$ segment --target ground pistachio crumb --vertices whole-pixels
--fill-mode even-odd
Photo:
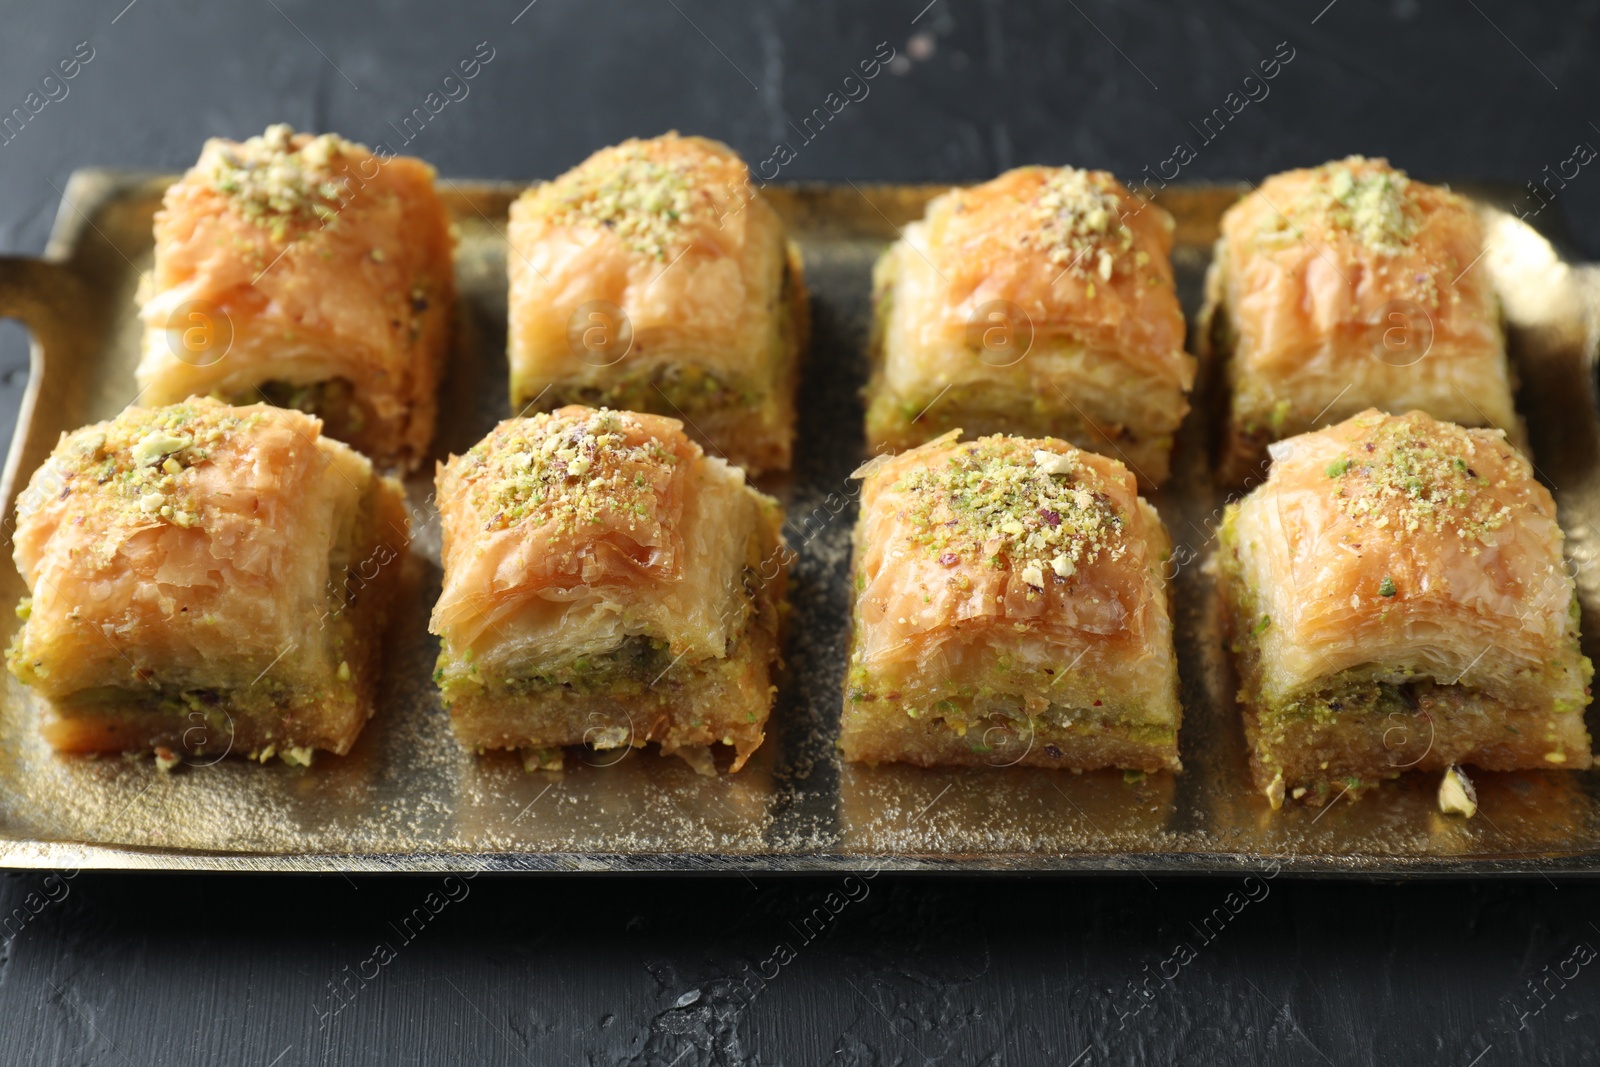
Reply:
[[[652,438],[633,444],[625,431],[636,428],[628,414],[601,409],[594,411],[544,413],[504,423],[457,461],[476,512],[486,517],[487,529],[504,529],[525,521],[554,522],[562,532],[569,533],[606,520],[650,520],[677,462],[677,455]]]
[[[1122,219],[1123,205],[1117,180],[1103,172],[1068,167],[1040,168],[1044,177],[1028,207],[1038,225],[1037,235],[1030,237],[1029,242],[1045,252],[1052,263],[1086,277],[1097,277],[1104,282],[1111,281],[1121,255],[1131,249],[1135,235]]]
[[[1445,814],[1458,814],[1470,819],[1475,815],[1478,806],[1476,790],[1472,783],[1458,767],[1452,765],[1447,770],[1441,782],[1437,796],[1438,809]]]
[[[192,469],[209,463],[218,447],[256,426],[262,417],[258,412],[243,414],[217,401],[194,397],[185,402],[158,408],[128,408],[111,421],[86,427],[65,436],[19,500],[19,515],[29,514],[56,498],[75,498],[75,507],[91,512],[104,525],[122,524],[142,527],[166,523],[187,528],[203,524],[204,517],[190,490],[195,478]]]
[[[727,164],[713,156],[702,159],[686,152],[663,158],[653,142],[629,142],[601,153],[532,193],[533,211],[553,226],[575,226],[612,231],[630,250],[664,261],[685,246],[690,227],[716,223],[720,215],[712,189],[721,179],[719,169]]]
[[[1355,156],[1314,168],[1309,194],[1266,217],[1262,237],[1270,243],[1287,243],[1301,239],[1309,231],[1331,231],[1348,233],[1369,251],[1387,255],[1400,253],[1421,229],[1421,213],[1408,175],[1382,161]]]
[[[1351,444],[1349,453],[1327,468],[1328,475],[1339,482],[1335,492],[1344,513],[1364,523],[1369,521],[1397,536],[1422,530],[1432,533],[1451,527],[1464,539],[1486,542],[1489,534],[1505,525],[1511,516],[1511,508],[1479,490],[1487,483],[1472,465],[1474,452],[1486,446],[1464,430],[1415,415],[1385,420]]]
[[[957,446],[934,466],[914,469],[903,475],[893,488],[909,497],[906,515],[914,530],[912,540],[947,565],[962,560],[1000,566],[1008,561],[1029,585],[1043,586],[1047,573],[1064,580],[1105,552],[1115,558],[1122,554],[1125,517],[1113,501],[1096,469],[1080,463],[1074,453],[1039,450],[1023,439],[995,435]]]
[[[229,198],[244,217],[267,230],[280,241],[294,228],[311,225],[324,226],[335,220],[348,193],[349,167],[345,157],[368,158],[371,150],[332,134],[298,135],[287,124],[274,124],[261,135],[236,144],[213,142],[216,147],[208,152],[203,175],[216,190]]]

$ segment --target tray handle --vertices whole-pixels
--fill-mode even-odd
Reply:
[[[0,256],[0,317],[17,318],[31,333],[29,377],[17,416],[16,427],[0,481],[0,515],[9,541],[14,501],[20,483],[42,463],[55,443],[53,433],[33,417],[38,407],[58,404],[70,387],[67,356],[86,328],[87,294],[78,276],[62,263],[26,257]]]

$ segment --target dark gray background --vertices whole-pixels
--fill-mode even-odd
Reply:
[[[1590,883],[1530,881],[1390,885],[1258,882],[1267,893],[1213,938],[1198,927],[1239,881],[876,878],[810,939],[804,921],[843,880],[477,879],[408,943],[399,928],[439,879],[82,876],[48,883],[40,875],[0,876],[0,917],[39,892],[58,898],[0,945],[0,1062],[283,1066],[294,1063],[1203,1063],[1480,1065],[1593,1062],[1600,1053],[1596,965],[1578,966],[1600,943],[1600,898]],[[759,161],[782,139],[799,149],[783,179],[977,180],[1020,162],[1071,162],[1136,175],[1186,140],[1199,150],[1184,179],[1249,178],[1347,153],[1385,154],[1420,177],[1531,182],[1600,136],[1599,5],[1473,0],[1248,0],[1181,3],[813,0],[807,3],[542,0],[463,5],[431,0],[357,4],[114,2],[19,5],[0,10],[0,112],[9,112],[81,40],[96,49],[92,63],[0,153],[0,252],[38,253],[70,171],[84,165],[181,169],[208,135],[247,136],[275,120],[398,145],[393,127],[483,41],[495,52],[465,100],[448,105],[408,147],[454,177],[551,177],[607,142],[671,128],[717,136]],[[906,57],[804,147],[793,127],[882,42]],[[1284,40],[1295,60],[1209,145],[1192,128]],[[1580,254],[1600,257],[1600,164],[1590,164],[1558,197]],[[27,361],[22,333],[0,328],[0,429],[7,437]],[[322,1025],[336,984],[383,941],[397,956]],[[771,960],[780,942],[795,955],[747,1006],[733,987]],[[1181,941],[1195,954],[1179,971],[1165,964]]]

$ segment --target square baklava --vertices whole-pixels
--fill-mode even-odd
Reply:
[[[659,742],[663,754],[679,754],[699,770],[711,771],[711,745],[732,746],[737,771],[761,742],[772,699],[787,557],[780,535],[782,516],[778,503],[748,486],[740,469],[704,453],[672,418],[571,406],[502,423],[475,447],[438,468],[437,495],[443,534],[443,588],[429,627],[442,638],[436,675],[458,739],[471,749],[519,749],[545,767],[560,765],[562,746],[586,745],[601,751]]]
[[[217,757],[230,753],[306,763],[315,748],[344,754],[372,713],[382,630],[409,541],[402,488],[353,449],[321,435],[318,420],[303,413],[266,406],[235,407],[198,397],[177,406],[128,409],[116,418],[65,435],[18,500],[14,558],[30,594],[17,609],[24,622],[8,651],[7,666],[47,704],[42,726],[46,741],[59,751],[165,750]]]
[[[799,256],[776,212],[750,181],[747,167],[732,150],[716,141],[672,134],[603,149],[565,175],[527,190],[512,206],[508,238],[510,387],[513,411],[549,411],[571,403],[671,415],[708,450],[753,472],[790,467],[797,365],[808,335],[809,309]]]
[[[144,342],[138,373],[141,402],[158,405],[206,394],[236,404],[263,402],[302,410],[322,418],[326,433],[356,447],[384,465],[414,466],[426,452],[434,429],[437,385],[450,339],[454,293],[451,225],[434,186],[434,169],[417,159],[381,154],[328,133],[315,137],[278,125],[243,142],[209,139],[197,163],[167,191],[155,219],[154,266],[141,285]]]
[[[1180,769],[1177,733],[1181,716],[1165,569],[1171,543],[1154,509],[1138,495],[1134,476],[1120,462],[1054,440],[993,436],[962,444],[955,433],[862,469],[861,514],[854,533],[852,637],[839,745],[847,761],[1071,768]]]
[[[1473,204],[1447,189],[1412,180],[1382,159],[1353,158],[1274,176],[1225,212],[1208,282],[1204,332],[1225,363],[1231,396],[1227,465],[1230,478],[1264,462],[1266,443],[1339,422],[1370,407],[1396,414],[1416,410],[1463,425],[1519,432],[1499,307],[1488,268],[1483,265],[1485,229]]]
[[[1187,410],[1196,362],[1184,351],[1185,325],[1170,264],[1174,222],[1165,210],[1138,197],[1106,172],[1032,166],[1012,170],[981,186],[951,191],[929,203],[924,220],[907,226],[874,269],[874,322],[867,419],[868,443],[877,450],[912,447],[959,427],[969,433],[1051,436],[1124,461],[1147,487],[1161,484],[1168,474],[1173,437]]]
[[[1553,499],[1500,430],[1467,429],[1415,412],[1400,417],[1367,411],[1338,425],[1277,443],[1268,480],[1225,513],[1218,558],[1255,784],[1278,806],[1286,796],[1320,804],[1412,769],[1444,769],[1464,763],[1490,770],[1590,767],[1590,740],[1583,722],[1593,668],[1579,647],[1579,610],[1573,578],[1563,564],[1563,537]]]

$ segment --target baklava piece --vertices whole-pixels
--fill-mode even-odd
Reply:
[[[439,467],[436,490],[443,531],[443,589],[429,626],[442,643],[436,674],[459,741],[472,749],[520,749],[545,767],[560,766],[561,747],[585,744],[601,750],[659,742],[663,754],[679,754],[700,771],[712,771],[711,745],[731,745],[737,771],[761,742],[772,701],[786,561],[779,531],[783,516],[777,502],[747,486],[742,470],[703,453],[675,419],[570,406],[554,412],[505,421],[473,449]]]
[[[1225,213],[1208,284],[1204,332],[1224,360],[1231,389],[1227,475],[1231,480],[1264,460],[1267,443],[1339,422],[1370,407],[1397,414],[1416,409],[1455,423],[1519,433],[1500,313],[1489,270],[1480,263],[1486,245],[1483,225],[1472,203],[1447,189],[1416,182],[1381,160],[1355,158],[1272,176]]]
[[[242,143],[210,139],[194,167],[168,190],[155,219],[154,266],[141,287],[144,344],[137,376],[143,402],[162,405],[205,394],[236,404],[264,402],[317,414],[329,435],[351,444],[384,465],[416,466],[426,452],[435,425],[436,389],[450,339],[453,293],[451,228],[428,165],[411,157],[383,156],[331,134],[310,137],[280,124]]]
[[[1333,427],[1277,443],[1268,480],[1225,513],[1218,560],[1255,783],[1277,807],[1286,795],[1320,804],[1414,769],[1442,770],[1463,763],[1490,770],[1590,767],[1590,739],[1583,720],[1593,668],[1579,646],[1579,609],[1573,579],[1563,565],[1563,538],[1552,497],[1500,431],[1464,429],[1417,412],[1395,417],[1369,410]]]
[[[1171,544],[1156,512],[1137,494],[1135,478],[1121,463],[1053,440],[994,436],[959,444],[959,431],[862,469],[861,516],[854,534],[853,630],[839,745],[847,761],[941,764],[1178,770],[1178,678],[1164,568]]]
[[[754,472],[790,467],[797,365],[808,335],[809,309],[799,256],[776,212],[751,184],[746,166],[731,149],[713,140],[671,134],[603,149],[563,176],[528,190],[511,206],[508,255],[510,392],[514,411],[549,411],[573,403],[674,416],[709,451]]]
[[[1010,171],[983,185],[944,194],[882,255],[874,271],[875,318],[867,426],[868,443],[877,450],[910,448],[960,427],[973,434],[1009,433],[1053,437],[1122,460],[1150,487],[1167,478],[1173,436],[1187,411],[1196,363],[1184,350],[1185,323],[1176,295],[1170,258],[1174,224],[1166,210],[1140,199],[1107,172],[1032,166]]]
[[[303,413],[261,405],[239,408],[200,397],[182,404],[152,409],[129,408],[116,418],[65,435],[18,501],[14,558],[31,595],[18,608],[24,621],[7,654],[8,667],[48,705],[41,727],[47,743],[63,752],[156,750],[158,754],[239,754],[307,763],[314,748],[345,754],[372,713],[382,630],[409,539],[402,489],[353,449],[321,435],[318,420]]]

